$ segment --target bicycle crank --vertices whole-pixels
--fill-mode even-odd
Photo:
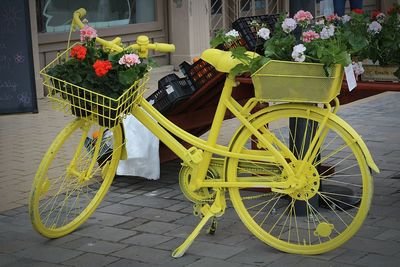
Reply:
[[[200,188],[196,190],[191,190],[189,187],[190,181],[192,178],[192,173],[193,169],[186,165],[182,165],[179,175],[179,183],[181,190],[187,199],[195,203],[199,203],[210,202],[215,198],[215,191],[211,188]],[[222,158],[221,160],[221,164],[217,164],[220,162],[218,160],[216,161],[213,159],[207,171],[206,175],[205,180],[214,179],[219,179],[220,175],[218,171],[219,168],[222,168]]]

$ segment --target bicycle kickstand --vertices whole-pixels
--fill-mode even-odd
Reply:
[[[203,215],[202,219],[193,231],[180,246],[173,251],[172,257],[177,258],[182,257],[186,251],[193,242],[210,218],[219,217],[224,213],[226,206],[225,195],[223,190],[218,189],[216,193],[215,199],[211,206],[206,204],[201,208],[201,212]]]

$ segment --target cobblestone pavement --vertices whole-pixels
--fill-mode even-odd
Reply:
[[[400,158],[400,93],[385,93],[341,107],[339,114],[355,128],[363,137],[381,171],[374,175],[375,181],[374,197],[369,215],[362,228],[349,242],[332,252],[316,256],[302,256],[283,253],[264,244],[250,234],[230,206],[219,221],[219,225],[214,237],[202,231],[183,258],[175,259],[171,258],[171,253],[192,230],[199,221],[198,217],[193,216],[192,204],[186,200],[180,191],[177,178],[180,166],[178,160],[161,166],[161,178],[157,181],[151,181],[136,177],[117,177],[104,201],[91,218],[76,231],[60,239],[51,240],[41,237],[32,229],[27,210],[27,198],[38,163],[55,135],[70,118],[52,110],[46,100],[39,100],[39,114],[29,114],[0,116],[0,266],[183,266],[308,266],[400,266],[400,258]],[[224,128],[224,135],[231,131],[236,123],[228,120]]]

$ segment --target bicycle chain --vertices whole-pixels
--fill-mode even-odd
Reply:
[[[267,192],[269,193],[260,194],[262,195],[252,196],[243,197],[240,199],[245,200],[254,200],[260,198],[265,197],[274,193],[275,192]],[[211,161],[209,165],[209,166],[216,167],[218,171],[218,169],[221,169],[225,165],[223,164],[219,164],[219,163],[215,161]],[[248,170],[255,173],[259,171],[261,169],[259,168],[245,168]],[[214,198],[209,198],[211,199],[205,199],[201,202],[206,203],[210,203],[214,201]],[[230,200],[230,198],[226,196],[226,200]]]

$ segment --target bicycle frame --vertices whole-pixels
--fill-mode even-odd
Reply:
[[[270,188],[274,191],[281,191],[276,188],[287,189],[293,183],[294,175],[285,158],[271,143],[278,141],[272,135],[262,134],[253,127],[248,119],[251,109],[259,102],[252,98],[242,107],[231,95],[233,87],[237,85],[233,76],[228,75],[224,85],[210,131],[208,139],[205,141],[189,133],[178,127],[166,118],[152,106],[143,98],[138,102],[141,108],[137,108],[131,113],[166,145],[186,164],[192,167],[196,167],[196,177],[191,184],[192,189],[197,189],[203,187],[225,188],[226,187],[247,187]],[[209,180],[205,181],[205,176],[213,154],[217,154],[226,157],[237,158],[242,160],[257,161],[263,162],[268,161],[281,166],[288,171],[291,178],[283,182],[276,182],[261,180],[256,178],[252,181],[242,182],[228,182],[224,180]],[[265,144],[269,154],[264,151],[260,151],[260,153],[234,153],[229,151],[228,147],[217,144],[217,141],[225,114],[227,110],[233,113],[237,119],[251,131],[253,135]],[[281,144],[278,147],[288,156],[290,161],[296,160],[293,154],[285,145]],[[188,149],[183,146],[174,136],[194,146]]]

